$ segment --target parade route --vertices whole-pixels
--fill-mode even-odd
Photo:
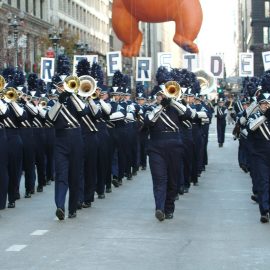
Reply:
[[[118,269],[150,270],[154,269],[181,270],[215,270],[228,269],[233,270],[246,269],[268,269],[270,249],[269,241],[270,235],[270,224],[260,224],[258,206],[250,200],[251,190],[251,180],[248,175],[240,170],[237,163],[237,154],[238,142],[233,140],[231,133],[232,126],[227,127],[226,140],[223,148],[219,148],[216,141],[215,124],[211,125],[209,139],[209,164],[206,170],[199,179],[199,186],[190,188],[190,193],[180,196],[180,200],[176,202],[176,208],[174,219],[161,222],[157,221],[154,216],[154,204],[151,178],[149,169],[142,171],[131,181],[124,180],[123,186],[119,188],[114,188],[112,194],[106,194],[106,200],[96,199],[91,208],[80,210],[76,219],[66,219],[60,223],[55,217],[54,192],[54,185],[47,186],[42,193],[37,193],[30,199],[23,198],[16,202],[16,209],[6,209],[0,212],[0,260],[1,270],[28,270],[89,269],[93,270]],[[22,187],[21,196],[24,191]]]

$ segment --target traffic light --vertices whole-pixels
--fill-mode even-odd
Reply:
[[[217,93],[220,94],[224,93],[223,92],[223,88],[219,87],[217,89]]]

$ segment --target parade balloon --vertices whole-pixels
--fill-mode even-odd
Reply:
[[[198,46],[193,42],[196,38],[200,30],[203,18],[202,9],[199,0],[157,0],[114,0],[112,8],[112,26],[118,38],[123,42],[122,55],[127,57],[138,56],[142,42],[143,36],[139,28],[139,21],[153,23],[157,23],[170,21],[174,21],[176,25],[176,29],[173,41],[185,50],[192,53],[198,53]]]

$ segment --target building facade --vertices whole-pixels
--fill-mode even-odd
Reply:
[[[0,59],[0,68],[14,64],[14,51],[16,46],[12,42],[12,37],[6,14],[10,12],[18,16],[23,12],[24,16],[23,25],[18,27],[20,39],[26,41],[26,45],[19,44],[19,59],[18,64],[27,71],[32,71],[35,65],[37,65],[41,56],[44,56],[48,45],[44,40],[48,35],[49,30],[54,26],[59,30],[67,32],[69,36],[77,36],[77,44],[74,44],[74,53],[93,54],[98,54],[102,65],[105,65],[105,57],[106,53],[110,48],[110,10],[111,0],[61,0],[57,1],[53,0],[4,0],[0,2],[0,35],[0,47],[1,52]],[[75,48],[79,44],[84,46],[80,46],[83,50],[80,51]]]
[[[7,0],[3,1],[0,1],[0,70],[7,66],[15,66],[15,58],[18,53],[18,66],[28,72],[34,70],[37,61],[42,53],[40,45],[40,36],[47,33],[49,28],[52,26],[49,22],[49,9],[50,1],[48,0],[37,1],[33,0]],[[18,49],[16,54],[16,32],[18,32]],[[12,19],[10,24],[8,18],[10,15]],[[14,19],[16,15],[16,19]]]
[[[239,4],[240,24],[240,43],[239,50],[244,52],[249,51],[254,53],[254,76],[260,76],[264,71],[263,61],[262,56],[262,52],[270,51],[270,0],[239,0]]]

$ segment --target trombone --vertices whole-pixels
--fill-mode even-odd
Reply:
[[[163,94],[168,98],[172,98],[177,100],[181,97],[182,93],[182,89],[180,85],[175,81],[170,81],[166,82],[164,86],[165,86],[163,90]]]
[[[43,97],[39,99],[38,105],[41,109],[45,109],[47,106],[48,102],[48,98],[44,97]]]
[[[4,98],[8,103],[12,102],[16,102],[18,100],[19,96],[19,95],[16,89],[12,87],[9,87],[1,91],[1,98]]]
[[[97,94],[96,94],[96,98],[95,96],[96,89],[97,87],[95,79],[93,77],[86,75],[79,77],[80,84],[78,90],[78,95],[80,95],[82,97],[90,97],[94,98],[92,99],[97,98]]]
[[[68,91],[66,92],[77,94],[78,90],[80,86],[80,81],[78,77],[76,76],[71,75],[71,76],[66,77],[64,81],[64,87],[65,91]]]

